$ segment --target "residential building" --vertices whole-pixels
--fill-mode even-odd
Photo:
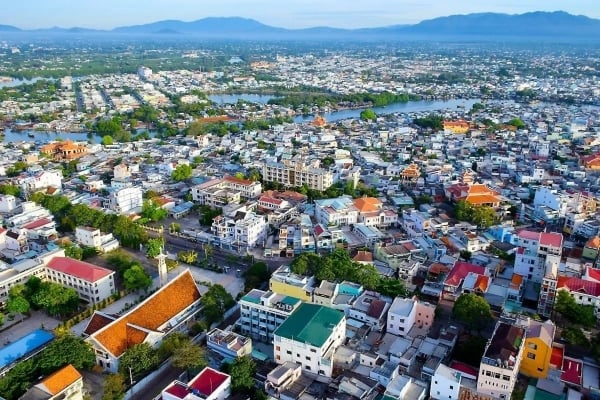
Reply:
[[[443,295],[445,299],[456,300],[463,292],[463,286],[469,276],[469,282],[472,282],[471,289],[479,288],[482,289],[480,285],[485,284],[484,280],[489,283],[489,279],[488,272],[485,267],[461,261],[456,261],[444,281],[444,290]]]
[[[314,277],[304,276],[292,273],[288,266],[283,265],[273,273],[269,281],[269,288],[272,292],[296,298],[303,301],[310,302],[312,299],[312,295],[315,285],[315,281]]]
[[[385,228],[396,225],[398,221],[398,216],[396,212],[391,210],[383,210],[383,203],[377,198],[364,196],[364,197],[353,200],[354,207],[358,210],[358,222],[362,223],[370,227]]]
[[[503,399],[510,399],[516,383],[524,349],[525,333],[525,328],[500,320],[496,325],[494,332],[485,349],[481,360],[479,374],[477,382],[477,391],[483,394],[490,395],[496,398]]]
[[[391,304],[377,292],[365,291],[359,295],[347,311],[347,315],[349,319],[353,319],[361,322],[369,326],[374,330],[378,331],[382,331],[386,324],[386,316]]]
[[[103,253],[111,251],[119,247],[119,243],[117,239],[115,239],[112,233],[106,233],[104,234],[98,229],[90,227],[76,227],[75,238],[76,242],[83,246],[91,247]]]
[[[402,210],[402,216],[401,223],[404,230],[408,233],[410,237],[422,236],[424,234],[429,233],[432,229],[432,218],[428,213],[422,212],[411,208],[409,209]]]
[[[273,333],[291,314],[302,303],[299,299],[270,291],[262,291],[257,289],[253,289],[241,298],[238,302],[240,306],[240,317],[236,323],[242,334],[262,342],[270,343],[273,339]]]
[[[222,215],[215,217],[211,226],[211,231],[221,247],[228,247],[242,249],[252,248],[263,243],[267,239],[268,226],[265,217],[250,211],[237,211],[234,216]]]
[[[243,199],[257,199],[260,195],[262,191],[262,186],[260,182],[242,179],[230,176],[227,176],[221,179],[213,179],[191,188],[191,192],[193,201],[199,204],[214,207],[223,207],[229,204],[238,204]]]
[[[131,171],[130,171],[128,166],[124,163],[120,163],[113,168],[113,171],[114,179],[120,181],[126,180],[130,178],[131,176]]]
[[[126,214],[140,211],[143,204],[143,197],[142,188],[138,186],[131,187],[126,187],[119,189],[113,190],[109,195],[105,202],[104,206],[120,214]]]
[[[435,306],[425,302],[421,302],[414,298],[412,299],[396,297],[388,310],[387,319],[387,332],[399,336],[404,337],[410,332],[413,327],[417,327],[421,330],[428,330],[432,325],[435,314]]]
[[[358,223],[359,210],[354,205],[352,198],[349,196],[341,196],[337,198],[329,199],[315,200],[315,218],[318,223],[327,226],[344,226]]]
[[[252,341],[248,338],[231,331],[224,331],[218,328],[215,328],[206,335],[206,345],[208,350],[220,356],[221,361],[230,363],[234,361],[237,357],[248,356],[252,354]]]
[[[283,364],[287,362],[299,363],[305,371],[315,374],[331,377],[333,370],[333,357],[336,350],[345,340],[345,328],[346,318],[342,312],[318,305],[302,303],[274,333],[274,356],[277,364]]]
[[[452,121],[448,120],[444,120],[443,123],[444,132],[445,131],[451,132],[455,134],[463,134],[467,133],[470,128],[470,126],[469,122],[462,120]]]
[[[231,377],[227,374],[221,372],[209,367],[206,367],[186,384],[179,381],[174,381],[163,390],[160,397],[163,400],[228,400],[231,396]]]
[[[498,192],[483,184],[474,183],[472,184],[459,183],[448,187],[445,190],[446,197],[453,201],[458,201],[463,200],[473,206],[482,206],[499,207],[502,200],[502,198]]]
[[[15,210],[17,206],[17,201],[14,195],[0,195],[0,213],[9,213]]]
[[[21,400],[83,400],[83,377],[70,363],[57,371],[53,373],[31,388],[19,399]]]
[[[465,390],[460,390],[465,388],[469,391],[476,392],[476,382],[477,376],[466,374],[463,369],[459,370],[450,367],[442,363],[439,363],[431,380],[430,393],[430,398],[434,400],[457,400],[461,399],[460,394]]]
[[[54,160],[61,161],[67,161],[79,158],[87,153],[87,147],[73,142],[69,140],[62,142],[55,142],[47,144],[41,147],[40,152],[47,155],[51,156]]]
[[[63,177],[61,172],[56,170],[44,170],[37,172],[23,178],[17,179],[23,193],[27,196],[39,191],[47,191],[51,194],[62,190],[62,181]]]
[[[520,373],[529,377],[541,379],[547,377],[549,372],[552,353],[552,345],[554,338],[556,327],[550,320],[543,322],[532,320],[528,320],[527,322],[523,356],[520,367]]]
[[[542,282],[543,277],[547,275],[556,276],[561,260],[563,241],[563,236],[559,233],[555,233],[537,232],[525,230],[520,230],[517,235],[517,244],[519,247],[516,252],[514,272],[521,275],[526,276],[528,280],[538,283]]]
[[[299,187],[305,185],[309,188],[314,190],[323,191],[333,185],[334,181],[334,174],[326,169],[320,168],[314,164],[308,164],[303,161],[284,160],[283,162],[267,162],[263,164],[262,172],[263,182],[273,182],[281,184],[287,187]]]
[[[299,364],[291,362],[286,362],[281,365],[279,365],[268,374],[265,383],[265,391],[267,394],[276,398],[283,398],[292,384],[302,376],[302,368]]]
[[[46,266],[46,278],[50,281],[75,289],[81,299],[91,304],[95,304],[111,296],[116,291],[114,279],[115,272],[111,270],[85,262],[66,257],[60,257],[58,256],[51,259]]]
[[[200,310],[200,292],[190,271],[185,270],[142,302],[116,319],[90,332],[90,336],[86,339],[94,349],[98,365],[108,371],[117,372],[120,358],[127,349],[139,343],[146,343],[153,347],[158,346],[166,336],[177,331],[186,331],[195,320],[196,315]]]

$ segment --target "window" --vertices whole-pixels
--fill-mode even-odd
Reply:
[[[289,350],[288,350],[285,352],[289,355],[290,355],[293,353]]]
[[[527,353],[527,358],[534,360],[536,359],[536,355],[534,353],[530,352]]]
[[[312,359],[308,356],[305,356],[306,360],[310,361]]]
[[[280,351],[280,346],[276,346],[275,350],[276,348],[276,351]]]
[[[528,345],[528,349],[529,348],[533,350],[537,350],[537,345],[534,343],[529,343]]]

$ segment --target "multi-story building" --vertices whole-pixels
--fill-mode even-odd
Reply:
[[[414,326],[415,327],[428,330],[431,326],[435,313],[435,306],[428,303],[421,302],[416,299],[409,299],[396,297],[388,310],[387,319],[387,332],[399,336],[406,336]]]
[[[249,355],[252,353],[252,341],[248,338],[231,331],[225,331],[215,328],[206,335],[206,343],[208,350],[216,354],[220,357],[222,362],[226,362],[231,363],[238,357]]]
[[[432,228],[432,219],[429,214],[410,208],[412,209],[404,210],[402,212],[402,221],[401,223],[403,228],[411,237],[420,236],[426,233],[429,233]]]
[[[461,367],[460,371],[440,363],[437,367],[431,380],[430,393],[430,399],[437,400],[458,400],[461,398],[460,394],[465,392],[474,394],[476,391],[476,375],[467,374]],[[462,398],[467,398],[466,396]]]
[[[374,330],[378,331],[382,331],[386,324],[386,317],[391,301],[384,298],[376,292],[366,291],[359,295],[347,311],[347,317],[359,321],[369,326]]]
[[[277,364],[283,364],[287,362],[292,362],[300,364],[303,370],[316,374],[331,377],[333,370],[333,359],[336,349],[343,344],[346,337],[345,332],[346,319],[342,312],[326,307],[312,304],[302,303],[274,333],[274,356]]]
[[[56,170],[42,170],[24,178],[19,179],[19,184],[23,193],[26,195],[30,195],[35,192],[51,189],[55,191],[62,191],[62,182],[63,176],[61,172]]]
[[[3,213],[9,213],[16,209],[17,205],[17,201],[15,196],[11,195],[0,195],[0,212]]]
[[[104,234],[98,229],[90,227],[76,227],[76,242],[81,245],[91,247],[103,253],[111,251],[118,248],[119,244],[118,240],[113,237],[112,233],[106,233]]]
[[[257,289],[253,289],[239,300],[240,310],[240,317],[236,323],[242,334],[250,337],[258,341],[270,343],[273,339],[273,333],[289,316],[293,311],[297,309],[302,302],[298,298],[275,293],[271,291],[262,291]]]
[[[303,161],[297,161],[285,160],[281,163],[275,162],[268,162],[263,164],[262,172],[263,182],[272,182],[279,183],[287,187],[299,187],[305,185],[309,188],[314,190],[323,191],[333,185],[334,181],[334,174],[326,169],[320,168],[316,165],[310,165]]]
[[[483,394],[492,396],[499,399],[510,399],[516,382],[524,349],[525,332],[525,328],[502,321],[498,321],[492,336],[488,342],[481,360],[479,374],[477,381],[477,391]]]
[[[291,256],[299,254],[303,252],[315,252],[315,243],[313,227],[309,214],[302,214],[297,217],[281,225],[279,229],[279,251],[286,251],[287,256]]]
[[[395,226],[398,222],[398,216],[396,212],[392,210],[387,210],[383,209],[383,203],[375,197],[365,197],[367,196],[353,200],[354,207],[358,210],[358,222],[362,223],[369,227],[386,228],[391,226]]]
[[[532,320],[528,320],[527,322],[523,356],[520,367],[520,373],[530,377],[539,379],[547,377],[550,367],[550,363],[552,352],[552,344],[554,340],[554,336],[556,327],[550,320],[543,322]]]
[[[88,324],[86,331],[90,336],[86,339],[93,348],[98,365],[108,371],[117,373],[120,358],[126,350],[137,344],[146,343],[153,347],[159,346],[163,339],[171,333],[186,331],[195,320],[196,316],[200,311],[200,292],[190,271],[187,269],[135,307],[113,320],[105,319],[103,324],[92,329]],[[90,321],[95,321],[94,316]]]
[[[104,204],[104,206],[118,213],[125,214],[133,212],[140,211],[143,204],[143,195],[141,187],[134,186],[132,187],[126,187],[112,191],[109,195]]]
[[[164,400],[228,400],[231,396],[231,377],[227,374],[221,372],[209,367],[206,367],[186,384],[177,380],[168,385],[162,392],[160,398]]]
[[[196,202],[202,205],[208,205],[212,207],[223,207],[229,204],[237,204],[243,199],[255,199],[259,197],[262,191],[262,186],[260,182],[242,179],[230,176],[227,176],[221,179],[213,179],[191,188],[192,199]]]
[[[289,266],[283,265],[272,274],[269,283],[269,287],[272,292],[296,298],[309,303],[312,299],[312,295],[315,285],[315,279],[311,276],[303,276],[295,274],[291,272]]]
[[[351,196],[341,196],[337,198],[329,199],[315,200],[315,218],[317,222],[326,226],[330,225],[337,226],[344,226],[358,223],[359,210],[354,205]]]
[[[20,399],[23,400],[83,400],[84,387],[82,376],[70,363],[62,368],[45,378],[26,392]]]
[[[83,156],[87,153],[87,146],[74,143],[69,140],[62,142],[55,142],[47,144],[41,147],[40,152],[46,154],[50,156],[55,160],[67,160],[65,161],[76,159]]]
[[[556,276],[561,259],[563,242],[563,236],[559,233],[551,233],[523,230],[517,233],[517,246],[519,246],[516,253],[514,272],[524,276],[529,280],[540,284],[545,275]]]
[[[254,212],[238,212],[232,216],[221,215],[214,218],[211,228],[211,231],[222,247],[235,247],[239,249],[255,247],[266,240],[268,231],[268,225],[264,216],[255,214]]]

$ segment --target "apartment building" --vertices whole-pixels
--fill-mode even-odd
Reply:
[[[369,326],[374,330],[378,331],[382,331],[386,324],[386,316],[391,303],[376,292],[369,291],[365,291],[358,296],[347,311],[347,315],[349,319],[353,319],[361,322]]]
[[[501,399],[510,399],[517,379],[524,349],[525,332],[525,328],[502,321],[498,321],[493,334],[486,347],[481,360],[479,374],[477,382],[477,392]]]
[[[435,314],[435,306],[429,303],[421,302],[416,299],[411,299],[396,297],[388,310],[387,317],[387,332],[395,335],[404,337],[410,332],[413,327],[417,327],[421,330],[423,329],[428,330],[432,325]]]
[[[317,200],[314,201],[315,207],[315,218],[317,222],[326,226],[344,226],[358,223],[359,211],[355,206],[350,196],[341,196],[337,198]]]
[[[98,229],[90,227],[77,227],[76,229],[75,236],[76,242],[83,246],[91,247],[103,253],[111,251],[119,247],[119,243],[117,239],[115,239],[112,233],[103,233]]]
[[[213,179],[191,188],[191,192],[193,201],[201,205],[208,205],[212,207],[223,207],[229,204],[237,204],[244,199],[257,199],[260,195],[262,191],[262,186],[260,182],[237,178],[231,176],[227,176],[221,179]]]
[[[221,358],[220,362],[233,362],[238,357],[249,355],[252,353],[252,341],[248,338],[231,331],[224,331],[218,328],[215,328],[206,335],[206,345],[208,350],[219,356]]]
[[[559,233],[551,233],[523,230],[517,233],[517,246],[519,246],[516,253],[514,272],[524,276],[529,280],[540,284],[546,275],[556,276],[561,259],[563,243],[563,236]]]
[[[274,356],[277,364],[283,364],[287,362],[292,362],[300,364],[303,370],[315,374],[331,377],[333,370],[333,357],[337,348],[342,345],[345,338],[345,326],[346,318],[342,312],[326,307],[312,304],[302,303],[274,333]]]
[[[305,276],[292,273],[289,266],[283,265],[273,273],[269,281],[269,287],[272,292],[296,298],[308,302],[312,301],[312,296],[315,286],[315,280],[313,276]]]
[[[273,340],[273,334],[278,327],[290,316],[292,312],[298,308],[302,302],[297,298],[276,293],[269,291],[264,291],[256,289],[252,289],[249,293],[242,297],[238,302],[240,306],[240,317],[236,323],[242,334],[262,342],[269,343]]]
[[[104,206],[118,213],[126,214],[140,211],[143,203],[143,197],[142,188],[137,186],[132,187],[125,187],[112,191],[104,202]]]
[[[314,190],[323,191],[333,185],[334,181],[334,174],[326,169],[320,168],[314,163],[309,165],[304,161],[299,161],[285,160],[282,162],[267,162],[263,164],[262,172],[263,182],[273,182],[281,184],[287,187],[297,187],[305,185],[309,188]]]
[[[238,211],[232,216],[222,215],[215,217],[211,226],[211,231],[221,246],[226,246],[241,248],[252,248],[262,243],[266,240],[268,231],[268,226],[265,216],[258,215],[253,212],[246,212]]]
[[[533,378],[546,378],[549,372],[552,353],[552,345],[554,338],[556,327],[550,320],[544,322],[532,320],[527,320],[526,333],[523,356],[520,367],[520,373]]]

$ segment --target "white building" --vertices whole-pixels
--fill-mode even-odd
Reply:
[[[303,370],[315,374],[331,377],[333,370],[333,357],[337,348],[342,345],[345,339],[345,327],[346,319],[342,312],[323,306],[303,303],[274,333],[274,356],[277,364],[283,364],[287,362],[293,362],[301,365]]]
[[[19,183],[21,187],[22,193],[29,194],[50,188],[60,191],[62,188],[62,181],[63,177],[61,172],[56,170],[50,170],[46,171],[44,170],[27,177],[20,179]]]
[[[76,290],[80,298],[91,304],[95,304],[111,296],[116,290],[114,280],[115,272],[111,270],[88,263],[67,257],[54,257],[46,264],[46,277],[48,280]]]
[[[449,367],[444,364],[439,364],[431,380],[430,393],[430,398],[434,400],[459,400],[459,394],[462,387],[469,389],[469,391],[476,391],[476,376],[473,376]]]
[[[179,381],[174,381],[163,390],[160,397],[164,400],[228,400],[231,396],[231,377],[224,373],[218,371],[209,367],[208,366],[186,384]]]
[[[48,376],[39,383],[28,390],[19,400],[83,400],[84,387],[82,375],[70,364],[69,364]]]
[[[131,173],[127,165],[123,163],[116,165],[113,169],[114,179],[119,180],[125,180],[131,177]]]
[[[415,326],[421,329],[429,329],[433,321],[435,313],[435,306],[428,303],[424,303],[414,299],[408,299],[397,297],[394,300],[388,311],[387,318],[387,332],[399,336],[406,336],[411,330]]]
[[[365,291],[358,296],[347,312],[347,317],[359,321],[369,326],[376,331],[382,331],[386,323],[386,316],[390,305],[378,292]]]
[[[115,190],[109,194],[109,196],[105,204],[106,207],[121,214],[125,214],[133,212],[140,211],[143,203],[143,198],[142,187],[127,187]]]
[[[556,276],[561,260],[563,241],[563,236],[559,233],[551,233],[522,230],[517,235],[517,244],[519,247],[516,252],[514,272],[525,277],[534,282],[541,283],[544,276],[549,275]]]
[[[148,68],[149,67],[140,66],[138,69],[137,74],[138,72],[138,77],[143,80],[147,80],[151,78],[153,73],[152,69]]]
[[[333,185],[334,181],[334,174],[328,170],[318,167],[319,162],[308,164],[302,161],[296,161],[286,160],[281,163],[269,162],[263,164],[262,172],[263,182],[274,182],[279,183],[287,187],[298,187],[305,185],[314,190],[323,191]]]
[[[359,211],[355,206],[350,196],[341,196],[341,197],[330,199],[315,200],[315,218],[317,222],[326,226],[334,225],[337,226],[343,226],[358,223]]]
[[[13,211],[16,207],[17,205],[17,201],[15,197],[11,195],[0,195],[0,212],[3,213],[9,213]]]
[[[404,229],[411,237],[420,236],[431,231],[432,225],[431,216],[428,214],[414,209],[402,210],[402,215],[401,224]]]
[[[255,214],[254,212],[243,212],[239,211],[233,216],[216,216],[211,227],[211,231],[218,240],[221,246],[232,246],[242,248],[254,247],[266,240],[268,229],[268,225],[265,216]]]
[[[255,199],[259,197],[262,191],[262,184],[258,182],[228,176],[222,179],[213,179],[191,188],[192,200],[202,205],[208,205],[212,207],[223,207],[229,204],[237,204],[243,199]]]
[[[94,248],[103,253],[111,251],[119,247],[119,243],[117,239],[115,239],[112,233],[106,233],[104,234],[98,229],[90,227],[76,227],[76,242],[81,245]]]

